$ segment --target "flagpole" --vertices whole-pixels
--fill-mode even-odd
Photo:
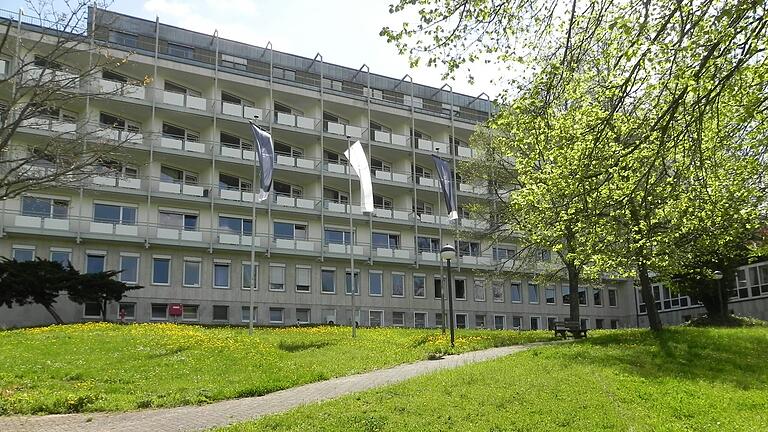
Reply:
[[[253,335],[253,323],[254,319],[253,315],[254,305],[255,273],[255,242],[256,220],[256,185],[257,177],[256,160],[257,162],[256,153],[258,144],[254,138],[253,148],[254,152],[254,159],[252,164],[253,174],[252,190],[251,219],[251,238],[250,251],[249,300],[249,335]],[[241,152],[243,152],[241,144]]]
[[[441,313],[442,319],[441,326],[442,334],[445,334],[446,329],[445,324],[445,281],[443,271],[443,261],[440,255],[440,251],[438,251],[440,266],[441,295]],[[437,201],[438,209],[437,213],[436,220],[438,224],[439,234],[439,239],[440,241],[439,246],[443,245],[442,226],[441,206],[440,197],[440,188],[438,188],[437,195]]]
[[[350,243],[349,247],[350,251],[350,261],[351,271],[350,280],[351,290],[352,324],[352,338],[356,337],[355,301],[355,273],[354,250],[353,212],[352,201],[352,186],[351,163],[348,159],[347,170],[348,178],[349,196],[348,200],[349,208]],[[350,136],[347,136],[347,154],[351,157],[351,140]]]

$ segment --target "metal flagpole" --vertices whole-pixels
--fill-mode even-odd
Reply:
[[[445,280],[443,272],[443,261],[441,256],[439,260],[440,264],[440,271],[441,293],[441,314],[442,320],[441,325],[442,333],[445,334],[446,327],[445,324],[445,286],[446,288]],[[442,247],[443,243],[442,228],[442,223],[440,195],[440,188],[438,188],[437,195],[437,201],[438,209],[436,217],[436,220],[438,224],[439,234],[439,247]],[[438,249],[438,255],[440,255],[440,251]]]
[[[349,243],[351,272],[350,277],[351,302],[352,312],[352,337],[356,338],[356,326],[357,324],[355,314],[355,272],[354,249],[353,221],[352,192],[352,186],[351,163],[349,160],[347,166],[349,193],[349,197],[348,201],[349,205],[349,215],[350,237]],[[347,153],[351,158],[351,140],[349,136],[347,136],[347,144],[348,148]]]

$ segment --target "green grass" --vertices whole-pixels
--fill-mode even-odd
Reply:
[[[254,431],[744,431],[768,431],[768,328],[723,329],[671,328],[656,336],[645,330],[593,331],[587,341],[571,344],[542,347],[504,358],[422,377],[400,384],[296,409],[286,413],[224,428],[221,432]]]
[[[0,331],[0,415],[115,411],[206,403],[218,400],[259,395],[303,384],[424,359],[436,353],[450,352],[448,341],[438,330],[393,328],[359,329],[357,339],[350,338],[351,329],[347,327],[260,328],[249,338],[247,329],[226,327],[214,328],[169,324],[149,324],[127,325],[89,323],[18,330]],[[528,332],[467,330],[459,331],[455,352],[552,339],[550,332]]]

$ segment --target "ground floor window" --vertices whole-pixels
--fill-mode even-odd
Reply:
[[[540,329],[540,318],[538,317],[530,317],[530,329],[532,330],[536,330]]]
[[[494,329],[499,330],[503,330],[506,326],[505,327],[506,316],[502,315],[494,315]]]
[[[611,320],[611,329],[618,329],[619,327],[619,321],[617,320]]]
[[[393,326],[404,326],[405,324],[405,313],[403,312],[393,312],[393,320],[392,322]]]
[[[119,303],[118,318],[132,320],[136,318],[136,303]]]
[[[151,304],[151,319],[156,320],[166,320],[168,311],[168,304]]]
[[[595,319],[595,328],[598,329],[603,329],[604,327],[604,319]]]
[[[382,325],[383,319],[383,311],[378,311],[372,310],[370,311],[369,312],[369,326],[374,327],[379,327]]]
[[[486,327],[485,321],[487,316],[483,315],[475,315],[475,327],[481,329],[482,329]]]
[[[467,326],[467,315],[465,314],[456,314],[456,328],[466,328]]]
[[[284,321],[284,310],[281,308],[270,308],[269,311],[269,317],[270,323],[283,323]]]
[[[241,321],[244,322],[249,322],[250,320],[250,306],[242,306],[241,309]],[[257,309],[254,305],[253,312],[253,320],[255,323],[256,319],[256,313]]]
[[[83,318],[101,318],[101,307],[100,303],[96,302],[85,302],[84,307]]]
[[[311,310],[306,308],[301,308],[303,309],[296,309],[296,319],[298,324],[306,324],[310,323],[311,314]]]
[[[199,309],[198,305],[183,305],[182,310],[182,320],[187,321],[198,321],[199,317],[198,313]]]
[[[427,325],[427,314],[425,313],[419,312],[415,312],[414,315],[414,327],[417,328],[425,328]]]
[[[521,330],[522,328],[522,317],[520,316],[513,316],[512,319],[512,328],[517,330]]]
[[[225,305],[214,305],[212,311],[212,317],[213,321],[228,321],[229,319],[228,312],[229,308]]]
[[[443,318],[443,314],[441,313],[436,313],[435,316],[435,322],[437,327],[442,327],[444,324]]]
[[[556,317],[547,317],[547,326],[548,330],[554,330],[555,328]]]

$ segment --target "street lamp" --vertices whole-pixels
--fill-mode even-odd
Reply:
[[[723,275],[722,271],[718,270],[717,270],[713,272],[713,277],[717,282],[717,293],[718,303],[720,311],[720,314],[723,314],[722,293],[721,285],[721,281],[723,277]]]
[[[451,346],[454,347],[454,320],[453,297],[453,288],[451,272],[451,260],[455,258],[456,252],[454,246],[447,244],[442,247],[440,252],[441,258],[447,261],[448,290],[449,302],[449,316],[450,338]],[[445,319],[443,316],[443,323]]]

